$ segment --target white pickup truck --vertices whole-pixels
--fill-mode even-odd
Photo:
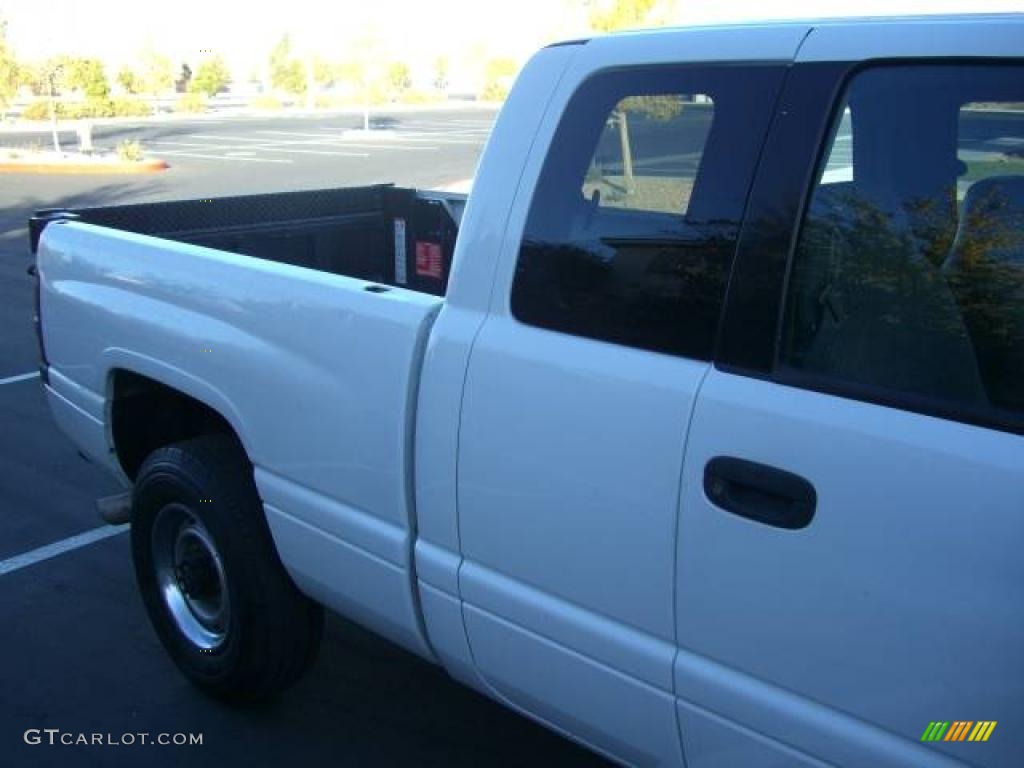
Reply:
[[[160,639],[185,674],[212,694],[234,700],[266,696],[296,680],[317,653],[324,606],[441,665],[458,680],[623,764],[679,766],[1020,766],[1024,733],[1024,16],[969,16],[682,29],[618,35],[545,47],[526,66],[493,128],[469,200],[388,186],[39,213],[33,220],[42,376],[54,417],[88,457],[120,476],[131,493],[105,502],[109,518],[129,509],[138,585]]]

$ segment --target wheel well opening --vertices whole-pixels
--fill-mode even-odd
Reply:
[[[239,439],[228,422],[217,412],[199,400],[149,378],[127,371],[116,371],[113,379],[111,425],[115,453],[124,473],[134,481],[145,458],[157,448],[179,441],[210,434],[229,434]]]

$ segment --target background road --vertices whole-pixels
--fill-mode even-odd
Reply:
[[[338,618],[330,618],[320,659],[305,679],[273,705],[246,711],[231,710],[200,695],[179,675],[155,638],[135,590],[127,539],[123,533],[18,570],[2,572],[10,558],[97,527],[93,499],[118,490],[104,473],[83,461],[51,421],[37,379],[8,380],[35,370],[36,353],[31,321],[26,220],[34,209],[356,185],[385,181],[424,187],[445,186],[471,177],[495,113],[470,109],[377,114],[377,126],[386,129],[368,140],[345,132],[361,124],[357,116],[210,119],[97,127],[93,138],[99,149],[132,137],[173,165],[169,172],[135,177],[0,175],[0,736],[0,751],[5,765],[276,765],[288,762],[298,765],[599,765],[596,757],[449,680],[444,672]],[[203,746],[29,746],[22,736],[30,728],[57,728],[70,733],[202,733]],[[0,133],[0,145],[47,144],[48,135]]]

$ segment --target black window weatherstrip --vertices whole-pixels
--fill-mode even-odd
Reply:
[[[749,199],[726,295],[715,358],[716,368],[747,375],[770,376],[773,370],[784,289],[791,253],[805,205],[818,164],[819,150],[833,123],[833,113],[848,74],[855,65],[849,61],[794,64],[787,75],[761,155]]]

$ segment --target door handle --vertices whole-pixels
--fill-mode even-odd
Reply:
[[[704,474],[704,490],[707,497],[715,506],[742,517],[776,527],[793,530],[804,528],[811,523],[816,509],[816,492],[814,486],[803,477],[771,466],[733,457],[717,456],[706,463]]]

